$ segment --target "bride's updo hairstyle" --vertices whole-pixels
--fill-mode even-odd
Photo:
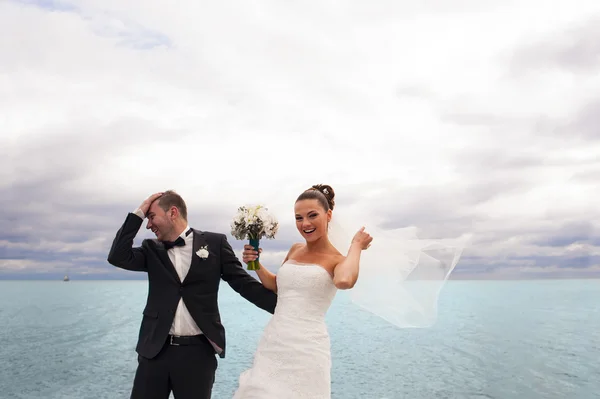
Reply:
[[[335,203],[334,199],[335,193],[331,186],[327,185],[317,184],[304,191],[297,199],[296,202],[303,200],[312,199],[318,200],[321,205],[326,212],[329,210],[333,210]]]

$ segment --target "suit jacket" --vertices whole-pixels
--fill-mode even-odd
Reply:
[[[138,216],[129,212],[124,223],[118,231],[114,240],[108,256],[108,262],[116,267],[133,271],[147,272],[149,284],[147,301],[143,313],[136,350],[142,357],[153,358],[158,354],[164,345],[169,333],[180,298],[182,298],[191,315],[206,337],[221,349],[219,356],[224,359],[226,345],[225,330],[221,322],[220,314],[217,302],[220,279],[225,280],[232,288],[246,299],[273,314],[278,297],[245,271],[232,249],[224,234],[194,230],[192,262],[190,269],[184,280],[181,281],[162,243],[156,239],[145,239],[140,247],[133,247],[133,241],[144,221]],[[200,247],[208,247],[209,256],[203,259],[196,254]]]

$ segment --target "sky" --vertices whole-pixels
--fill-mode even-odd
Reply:
[[[230,221],[239,205],[263,203],[282,223],[276,240],[264,242],[263,262],[275,271],[291,244],[301,239],[294,226],[293,203],[301,191],[316,183],[331,184],[336,192],[336,211],[359,224],[381,228],[417,227],[421,238],[451,238],[470,233],[474,237],[451,277],[469,279],[600,278],[599,184],[600,172],[600,36],[600,2],[589,0],[535,0],[331,1],[280,2],[272,0],[203,2],[183,0],[174,5],[152,0],[3,1],[0,11],[0,279],[60,279],[66,272],[74,279],[145,278],[138,273],[122,271],[105,262],[111,242],[128,213],[154,192],[175,189],[188,203],[190,225],[201,230],[229,233]],[[243,243],[228,236],[238,254]],[[153,237],[143,228],[135,240]]]

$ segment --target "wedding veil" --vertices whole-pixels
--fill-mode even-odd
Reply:
[[[418,239],[416,228],[408,228],[385,230],[366,225],[366,231],[374,238],[370,247],[361,253],[359,277],[356,284],[350,291],[350,297],[354,304],[400,328],[420,328],[433,326],[437,318],[437,308],[440,291],[458,262],[470,240],[470,234],[453,239]],[[329,225],[329,240],[345,256],[353,237],[361,226],[351,226],[343,221],[334,214]]]

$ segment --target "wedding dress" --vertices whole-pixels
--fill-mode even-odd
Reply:
[[[331,363],[330,340],[325,321],[325,316],[337,291],[329,272],[319,265],[287,261],[280,268],[277,274],[278,300],[276,309],[261,338],[255,355],[252,367],[242,373],[239,379],[239,387],[234,395],[233,399],[331,399]]]
[[[238,389],[232,399],[331,399],[331,359],[329,335],[325,323],[325,316],[337,292],[330,273],[318,264],[308,264],[286,261],[277,272],[278,301],[276,309],[259,342],[252,367],[241,374]],[[437,317],[437,305],[440,293],[448,278],[456,266],[471,238],[470,233],[454,239],[418,239],[415,228],[383,230],[370,227],[368,231],[375,238],[370,249],[361,254],[360,276],[357,283],[350,292],[352,303],[399,328],[426,328],[435,324]],[[346,252],[355,229],[347,227],[333,219],[329,227],[329,237],[333,245],[342,253]]]

